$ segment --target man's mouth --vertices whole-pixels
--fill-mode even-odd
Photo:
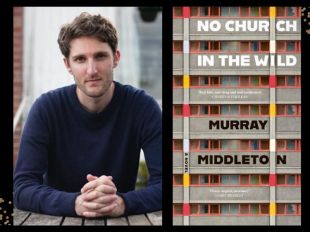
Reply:
[[[92,79],[90,80],[85,81],[87,82],[96,82],[102,80],[100,79]]]

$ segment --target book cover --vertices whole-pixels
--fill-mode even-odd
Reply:
[[[301,225],[301,15],[307,9],[296,6],[264,6],[234,7],[199,6],[195,7],[173,7],[173,225]]]

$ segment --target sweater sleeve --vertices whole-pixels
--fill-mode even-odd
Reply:
[[[23,131],[20,146],[18,158],[14,172],[14,204],[16,208],[34,212],[60,216],[77,216],[75,212],[75,200],[79,192],[71,193],[57,190],[44,184],[43,177],[47,172],[48,156],[50,144],[50,133],[48,123],[48,118],[43,105],[46,103],[41,96],[33,105],[30,111],[25,125]]]
[[[148,184],[145,188],[135,191],[130,191],[126,193],[119,193],[124,200],[126,207],[125,211],[125,215],[132,214],[138,214],[150,212],[157,211],[162,209],[162,115],[160,107],[157,103],[153,98],[149,97],[149,101],[147,103],[145,108],[140,107],[141,111],[139,117],[142,123],[140,136],[141,146],[144,152],[145,158],[149,173],[149,177]]]

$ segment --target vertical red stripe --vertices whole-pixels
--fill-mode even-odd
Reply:
[[[270,174],[269,181],[269,185],[272,186],[276,186],[276,175],[274,174]]]
[[[189,216],[190,211],[189,207],[189,203],[183,203],[183,216]]]
[[[190,8],[188,7],[183,7],[183,17],[185,18],[189,18],[190,16]]]
[[[269,82],[270,88],[275,88],[276,86],[276,77],[274,76],[270,76],[269,78]]]
[[[190,109],[189,104],[183,104],[183,117],[189,117],[190,113]]]

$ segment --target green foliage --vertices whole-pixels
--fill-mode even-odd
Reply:
[[[142,188],[146,186],[148,181],[149,175],[147,167],[145,161],[140,161],[139,165],[138,174],[136,185],[136,190]]]

